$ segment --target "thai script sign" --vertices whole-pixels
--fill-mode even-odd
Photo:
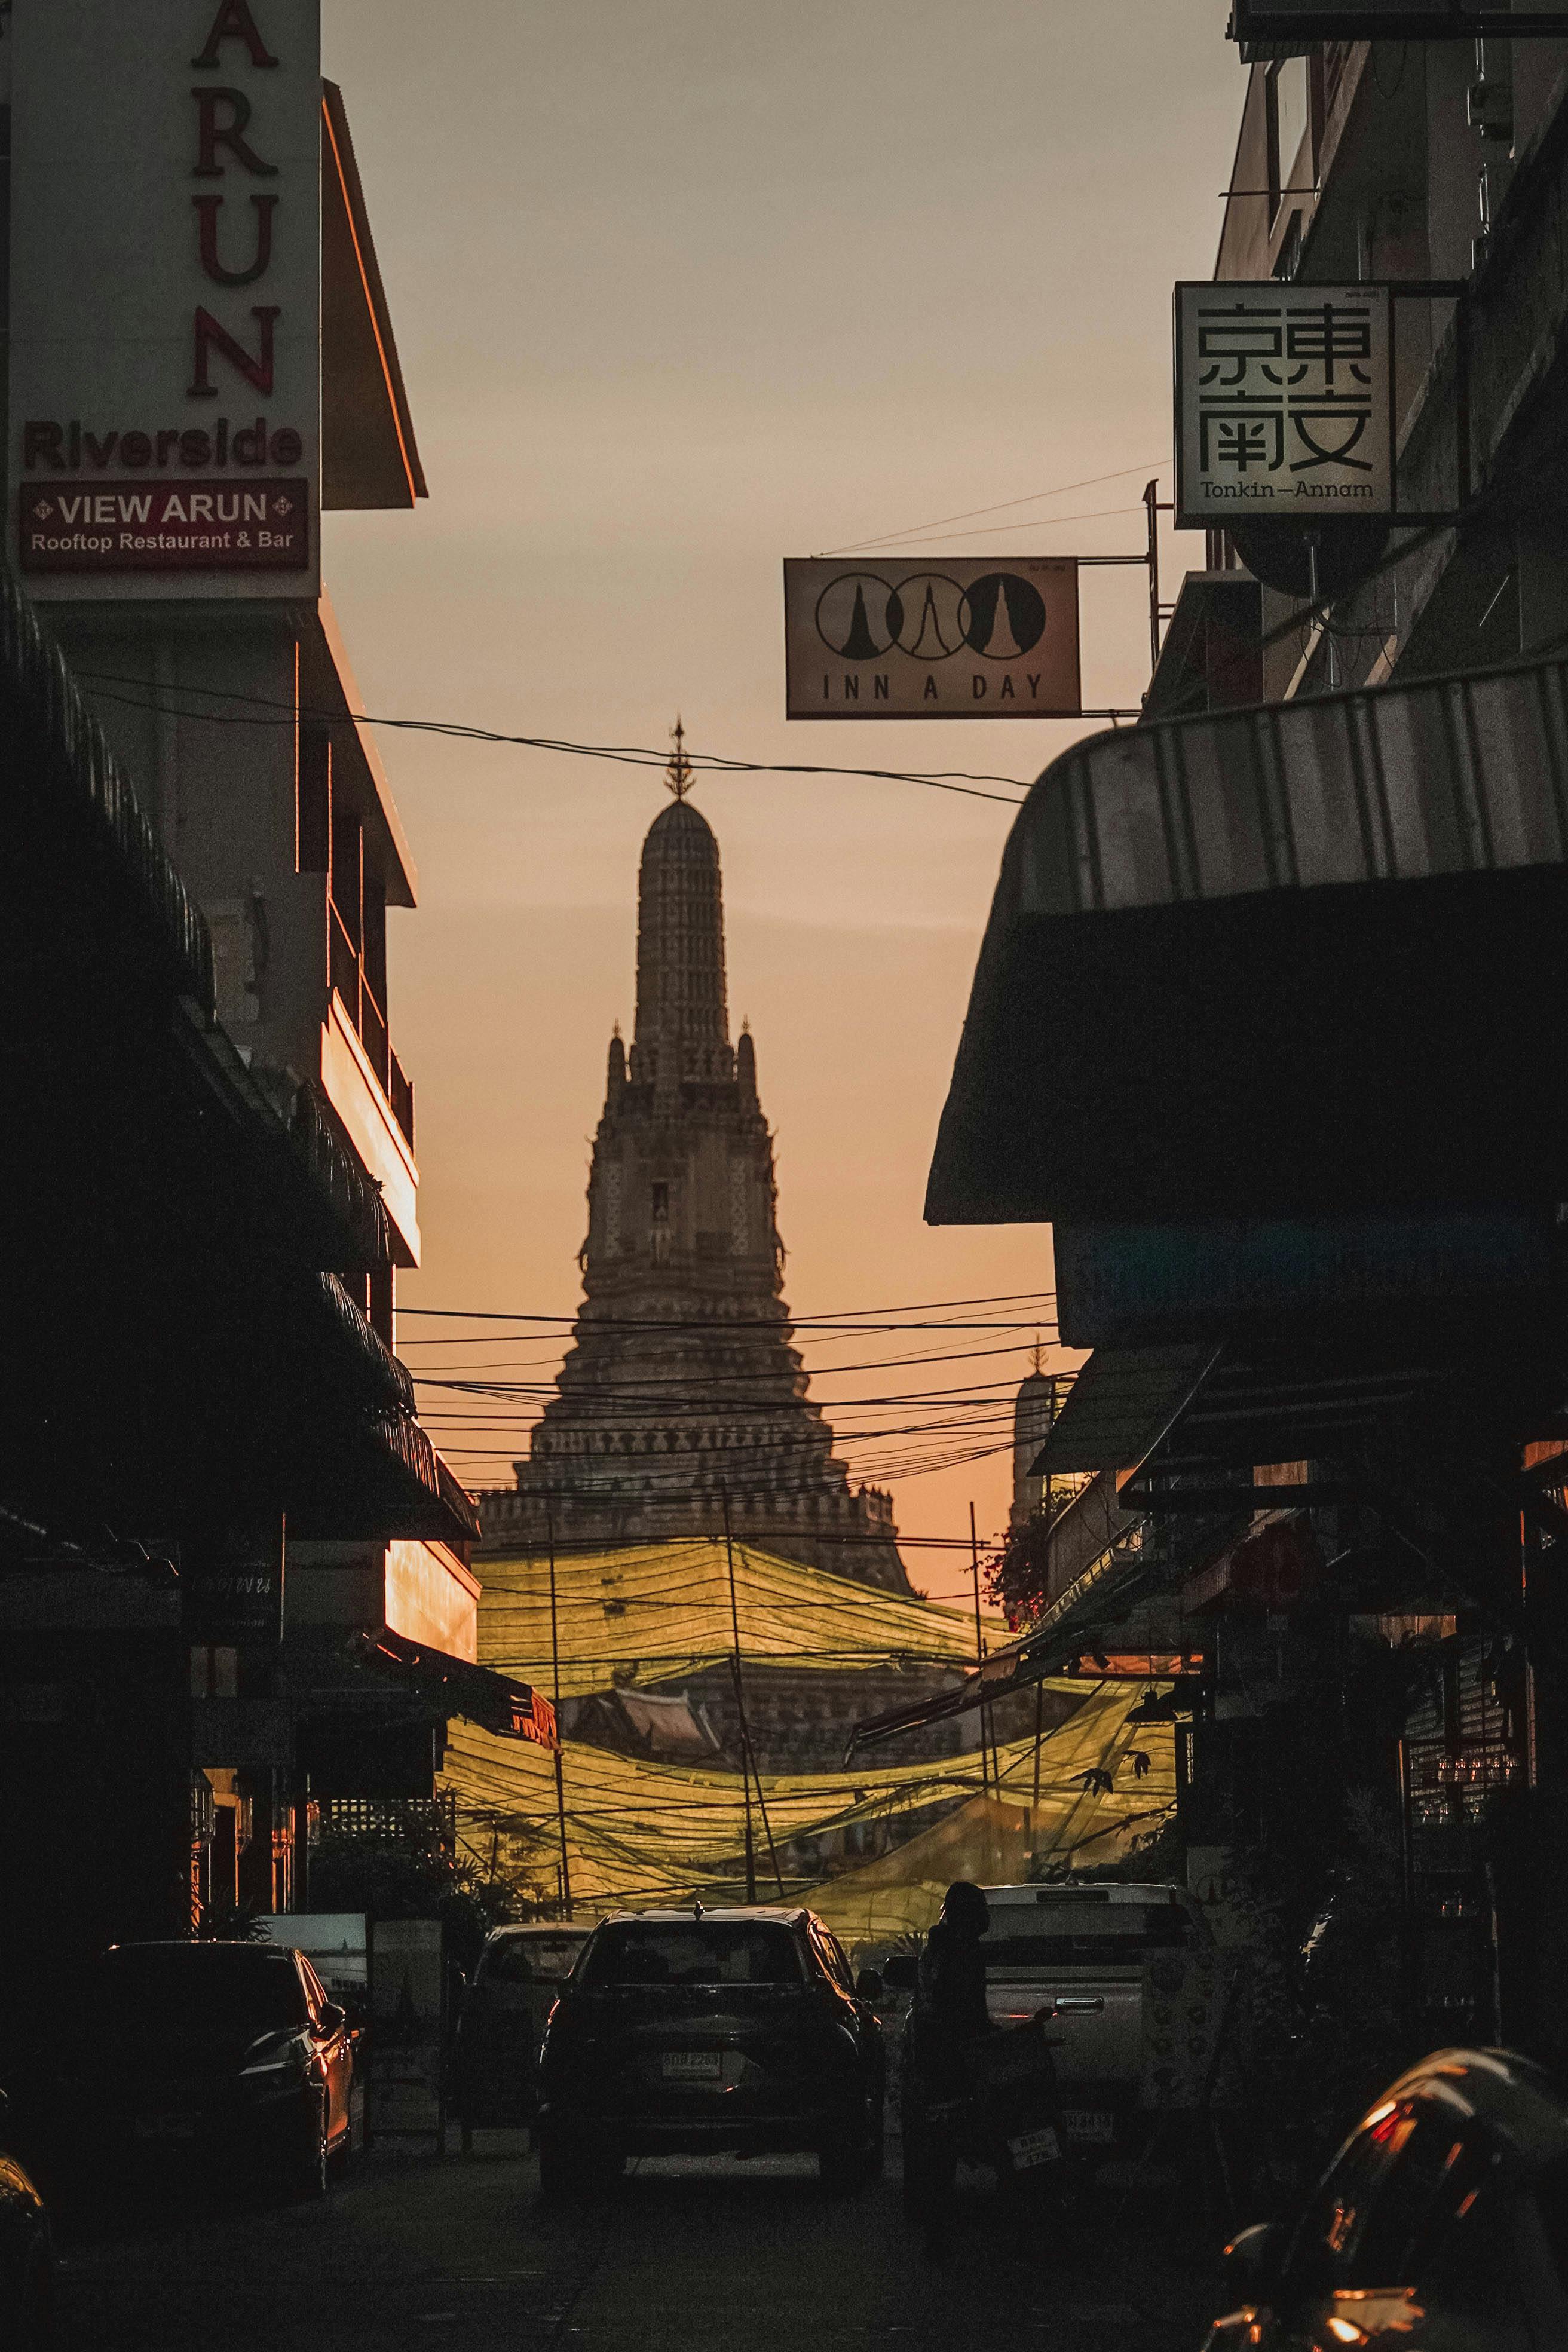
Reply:
[[[1180,284],[1175,288],[1176,525],[1224,524],[1262,516],[1312,523],[1326,516],[1378,516],[1394,512],[1392,333],[1388,289],[1365,285],[1330,287],[1271,281],[1258,283],[1222,281]]]
[[[1078,566],[1072,558],[1011,559],[983,556],[967,559],[802,559],[784,562],[786,714],[791,719],[1001,719],[1076,715],[1080,708]]]

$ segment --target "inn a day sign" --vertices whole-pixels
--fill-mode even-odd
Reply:
[[[1331,517],[1391,515],[1394,510],[1393,354],[1390,293],[1384,286],[1214,281],[1175,287],[1176,523],[1180,526],[1221,526],[1268,518],[1312,524]]]
[[[319,586],[321,90],[319,0],[15,0],[10,36],[13,125],[9,451],[10,546],[37,599],[314,597]]]

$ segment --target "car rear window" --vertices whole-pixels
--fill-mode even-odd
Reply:
[[[988,1970],[1103,1965],[1135,1965],[1146,1955],[1184,1948],[1197,1941],[1198,1930],[1192,1915],[1179,1905],[1099,1905],[1062,1901],[1031,1909],[1014,1906],[994,1907],[983,1947]]]
[[[303,1986],[291,1959],[265,1950],[195,1945],[141,1949],[125,1947],[102,1956],[89,1982],[87,2010],[100,2031],[125,2040],[202,2041],[219,2034],[242,2032],[253,2034],[305,2022],[308,2013]]]
[[[584,1962],[582,1982],[592,1987],[673,1985],[789,1984],[803,1981],[804,1969],[799,1945],[789,1927],[770,1923],[695,1921],[689,1923],[625,1924],[601,1929]]]
[[[586,1939],[586,1936],[519,1936],[503,1938],[483,1953],[476,1976],[478,1984],[558,1982],[567,1977]]]

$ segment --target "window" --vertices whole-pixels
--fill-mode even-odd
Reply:
[[[225,2036],[248,2036],[307,2022],[308,2011],[304,1986],[290,1955],[231,1946],[191,1944],[120,1948],[106,1954],[90,1970],[81,2013],[89,2038],[114,2048],[174,2050],[210,2046]]]
[[[1277,218],[1284,194],[1310,192],[1315,174],[1310,143],[1303,153],[1310,121],[1310,86],[1308,59],[1300,57],[1277,60],[1266,69],[1266,123],[1268,181],[1270,195],[1270,225]]]
[[[580,1935],[522,1935],[505,1937],[486,1948],[476,1974],[476,1984],[558,1983],[567,1977],[586,1938]]]
[[[669,1207],[669,1186],[668,1182],[657,1181],[651,1185],[651,1218],[656,1224],[668,1222]]]
[[[1093,1906],[1086,1902],[1061,1901],[1027,1910],[1018,1906],[994,1906],[982,1946],[988,1973],[1104,1965],[1138,1967],[1148,1954],[1188,1948],[1198,1941],[1199,1930],[1192,1916],[1180,1905],[1146,1906],[1138,1904]]]
[[[191,1675],[190,1689],[193,1698],[235,1698],[237,1695],[237,1651],[233,1645],[194,1644],[190,1653]]]
[[[712,1986],[800,1983],[803,1977],[802,1956],[792,1931],[781,1925],[694,1920],[690,1922],[632,1924],[603,1930],[584,1961],[583,1982],[588,1986]]]

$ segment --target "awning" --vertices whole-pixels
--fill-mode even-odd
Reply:
[[[1058,1518],[1051,1528],[1047,1587],[1053,1601],[1041,1619],[1016,1641],[994,1652],[956,1688],[855,1724],[847,1754],[911,1728],[946,1718],[1033,1685],[1058,1669],[1071,1650],[1051,1637],[1068,1603],[1093,1590],[1117,1590],[1146,1568],[1142,1545],[1142,1515],[1120,1508],[1117,1471],[1105,1471],[1091,1481]]]
[[[453,1656],[429,1645],[415,1643],[387,1628],[354,1638],[362,1654],[396,1673],[450,1716],[459,1716],[496,1734],[523,1739],[553,1750],[560,1744],[553,1708],[541,1692],[496,1671]]]
[[[933,1223],[1288,1216],[1568,1197],[1568,1092],[1543,1082],[1539,1040],[1568,1020],[1568,673],[1554,662],[1155,724],[1091,738],[1050,764],[1021,809],[1006,847],[931,1173],[925,1213]]]
[[[1079,1370],[1030,1471],[1034,1476],[1089,1471],[1116,1471],[1143,1461],[1201,1386],[1220,1351],[1215,1346],[1201,1345],[1096,1350]]]

